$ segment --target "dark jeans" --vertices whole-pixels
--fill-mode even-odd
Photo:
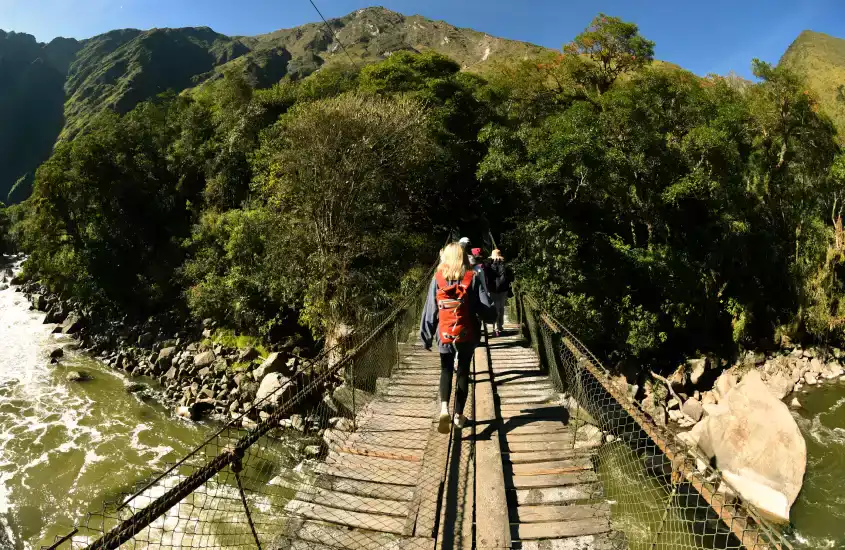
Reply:
[[[449,401],[451,392],[453,373],[456,354],[458,361],[458,370],[456,392],[456,397],[454,411],[457,414],[463,414],[464,408],[468,395],[469,373],[475,347],[475,343],[461,343],[454,345],[457,349],[457,355],[454,350],[448,353],[440,352],[441,364],[441,371],[439,388],[440,402]]]

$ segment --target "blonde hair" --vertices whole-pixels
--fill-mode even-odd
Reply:
[[[468,258],[462,246],[458,243],[453,242],[445,247],[441,254],[441,262],[437,269],[443,276],[447,280],[452,281],[461,280],[469,267]]]
[[[504,261],[505,259],[501,254],[500,250],[498,249],[494,249],[491,254],[490,259],[494,261]]]

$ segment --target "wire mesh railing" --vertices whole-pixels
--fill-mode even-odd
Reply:
[[[108,500],[101,508],[89,513],[70,534],[57,540],[51,548],[110,549],[120,547],[171,549],[191,548],[226,549],[246,547],[267,549],[344,547],[351,534],[349,526],[363,529],[355,534],[361,547],[380,546],[409,533],[408,515],[419,473],[419,457],[390,453],[391,468],[377,467],[382,448],[392,449],[392,442],[405,438],[414,420],[400,417],[393,423],[370,406],[384,382],[416,345],[418,325],[430,279],[429,275],[393,309],[370,319],[350,332],[336,331],[333,345],[293,372],[285,365],[275,365],[263,371],[260,378],[239,387],[253,386],[241,397],[252,400],[252,407],[231,419],[192,452],[157,475]]]
[[[792,548],[777,528],[767,523],[753,506],[742,501],[738,494],[705,457],[696,455],[696,450],[677,442],[669,428],[656,424],[629,392],[628,385],[616,381],[593,354],[565,327],[544,311],[533,298],[517,291],[512,310],[556,388],[568,401],[574,425],[573,446],[580,426],[589,423],[604,432],[604,444],[598,449],[596,466],[607,497],[612,504],[613,528],[625,534],[619,547],[638,549],[729,549],[768,550]]]

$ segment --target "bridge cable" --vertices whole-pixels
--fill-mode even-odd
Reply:
[[[312,6],[317,12],[334,39],[338,43],[353,65],[357,69],[361,69],[349,53],[346,48],[323,15],[313,0],[309,0]]]

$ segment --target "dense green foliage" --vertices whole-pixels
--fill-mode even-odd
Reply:
[[[28,273],[105,311],[145,315],[171,309],[277,342],[298,323],[320,338],[385,307],[431,263],[448,230],[458,229],[476,239],[492,227],[512,259],[520,282],[593,347],[613,359],[661,368],[697,351],[729,354],[741,346],[769,345],[779,338],[842,339],[845,316],[841,278],[845,241],[839,218],[845,199],[845,164],[833,125],[795,74],[754,61],[757,84],[716,77],[702,79],[680,69],[652,66],[653,45],[632,24],[601,15],[561,53],[496,64],[477,77],[444,55],[403,51],[363,68],[329,63],[305,79],[290,75],[270,88],[255,89],[256,80],[235,69],[182,96],[167,95],[141,104],[123,116],[107,113],[95,117],[84,134],[60,146],[37,173],[35,191],[13,233],[29,254]]]

